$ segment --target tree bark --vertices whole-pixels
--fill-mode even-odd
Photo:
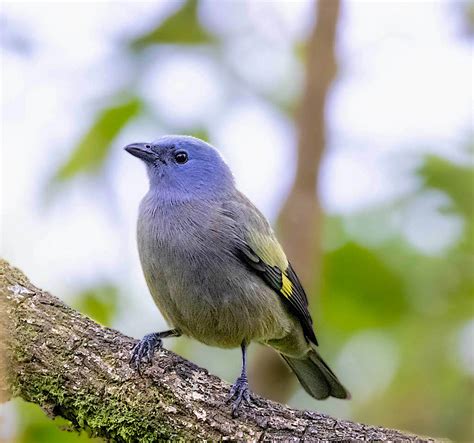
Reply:
[[[322,221],[323,217],[317,193],[317,181],[320,164],[326,144],[326,133],[325,110],[326,100],[337,71],[337,65],[335,52],[338,20],[340,9],[340,0],[319,0],[315,10],[317,14],[313,31],[308,41],[305,85],[296,121],[298,132],[298,154],[296,178],[286,201],[280,213],[277,225],[279,237],[287,255],[308,293],[309,300],[314,299],[313,288],[317,287],[320,265]],[[263,348],[251,370],[254,390],[276,401],[286,402],[296,387],[295,378],[277,354],[269,348]],[[272,373],[271,379],[266,375]]]
[[[129,367],[130,351],[136,341],[114,330],[101,326],[67,306],[54,296],[32,285],[19,270],[0,259],[0,304],[3,312],[0,321],[0,372],[7,375],[0,380],[0,399],[19,397],[39,405],[51,416],[61,416],[71,421],[75,428],[85,430],[91,435],[119,442],[154,442],[163,439],[206,440],[226,439],[262,441],[272,440],[299,441],[369,440],[426,441],[434,440],[407,434],[400,431],[365,425],[337,419],[313,411],[298,411],[255,396],[255,407],[244,407],[238,418],[232,418],[230,408],[225,402],[230,385],[166,349],[157,353],[154,364],[140,376]]]

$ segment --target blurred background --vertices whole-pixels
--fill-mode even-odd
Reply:
[[[272,221],[308,293],[322,353],[352,393],[353,400],[316,402],[305,394],[274,354],[255,344],[251,349],[251,378],[255,390],[296,407],[322,411],[338,417],[462,441],[473,441],[474,365],[474,151],[472,122],[474,3],[465,1],[233,1],[162,1],[157,2],[1,3],[1,255],[26,273],[37,286],[45,288],[99,322],[136,337],[167,327],[147,291],[139,264],[135,241],[137,206],[148,187],[144,167],[121,149],[130,142],[152,140],[166,133],[192,134],[216,145],[234,171],[238,185]],[[68,423],[50,420],[38,407],[16,400],[0,407],[0,440],[24,442],[75,442],[89,437],[64,430]],[[240,369],[240,350],[216,350],[182,338],[167,341],[166,346],[232,383]]]

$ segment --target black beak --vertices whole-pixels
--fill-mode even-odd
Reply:
[[[146,162],[153,162],[157,159],[157,155],[153,152],[151,148],[151,144],[147,143],[133,143],[128,145],[124,148],[127,152],[136,157]]]

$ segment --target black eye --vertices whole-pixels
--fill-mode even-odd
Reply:
[[[174,157],[176,162],[179,164],[183,164],[187,162],[188,160],[188,155],[186,152],[182,151],[175,153]]]

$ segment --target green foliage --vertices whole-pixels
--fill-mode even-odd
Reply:
[[[208,142],[209,142],[209,134],[206,128],[195,128],[188,131],[187,130],[187,134]]]
[[[385,216],[402,209],[399,201],[373,209],[365,213],[328,219],[329,245],[332,249],[324,254],[320,301],[321,331],[334,342],[332,348],[342,346],[358,332],[376,330],[396,340],[398,365],[393,379],[386,390],[367,400],[353,399],[354,416],[356,420],[416,431],[421,434],[452,438],[459,441],[471,441],[474,434],[472,426],[472,376],[459,364],[459,332],[474,316],[474,277],[472,272],[474,261],[472,242],[466,241],[473,234],[474,166],[469,164],[460,165],[438,156],[428,155],[417,172],[422,179],[422,187],[412,195],[436,189],[450,198],[445,209],[463,219],[464,233],[455,244],[434,256],[425,255],[403,240],[402,222],[398,228],[390,227],[390,234],[383,236],[383,240],[369,247],[361,245],[346,227],[357,218],[359,227],[369,235],[374,225],[368,222],[377,212],[380,223],[390,218]],[[375,362],[381,356],[373,355]]]
[[[129,44],[131,49],[135,51],[139,51],[151,46],[159,44],[172,44],[191,45],[211,43],[215,40],[199,23],[197,11],[198,7],[197,0],[187,0],[184,4],[177,12],[169,17],[150,31],[134,38]]]
[[[104,326],[110,326],[115,318],[118,308],[118,288],[112,285],[106,284],[85,290],[76,296],[72,303],[75,308]]]
[[[457,245],[458,249],[462,249],[469,254],[469,257],[457,257],[458,264],[461,268],[474,267],[474,168],[472,164],[464,165],[460,165],[436,156],[428,156],[418,172],[419,176],[424,180],[424,186],[442,191],[450,197],[452,203],[444,210],[459,214],[463,219],[465,226],[463,240]],[[474,285],[474,275],[471,281]]]
[[[326,321],[339,331],[352,332],[362,329],[384,327],[399,320],[406,307],[406,296],[401,278],[385,264],[382,258],[375,252],[350,241],[334,251],[327,254],[324,259],[322,300]]]
[[[450,161],[434,155],[429,155],[425,160],[417,173],[423,178],[425,187],[441,190],[448,194],[452,200],[452,210],[471,218],[474,214],[474,167],[467,165],[465,166],[456,164]]]
[[[98,173],[108,157],[109,152],[113,142],[125,125],[138,115],[142,108],[142,101],[135,97],[116,105],[105,107],[98,115],[94,123],[83,136],[77,145],[73,150],[71,156],[59,168],[54,177],[55,181],[67,181],[81,173]]]

